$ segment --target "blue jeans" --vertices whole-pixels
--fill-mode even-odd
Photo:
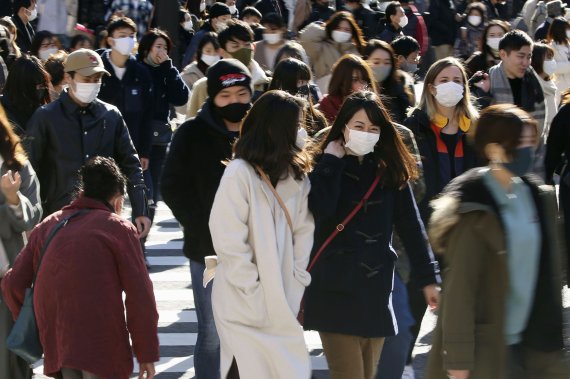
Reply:
[[[396,336],[386,337],[378,366],[376,379],[401,379],[402,375],[408,356],[408,352],[413,339],[410,327],[416,323],[411,313],[408,302],[408,294],[406,286],[398,274],[394,275],[394,287],[392,295],[393,306],[398,326],[398,333]]]
[[[190,260],[190,270],[195,307],[197,316],[198,326],[197,340],[194,351],[194,363],[196,379],[220,379],[220,343],[215,324],[213,315],[211,298],[213,281],[211,281],[205,289],[203,285],[203,274],[206,264]]]

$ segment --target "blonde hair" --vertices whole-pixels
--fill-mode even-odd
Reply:
[[[455,109],[454,118],[458,121],[464,116],[470,119],[472,123],[478,118],[478,112],[473,104],[466,73],[463,65],[458,59],[451,57],[446,57],[432,64],[425,77],[424,83],[424,87],[418,107],[420,109],[426,112],[431,121],[437,113],[437,104],[434,96],[429,90],[429,84],[433,84],[437,76],[447,67],[454,66],[460,70],[463,81],[464,95],[460,102],[456,105]]]

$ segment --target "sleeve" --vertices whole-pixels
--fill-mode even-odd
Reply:
[[[32,166],[27,162],[20,172],[22,182],[18,196],[20,200],[22,214],[18,216],[15,212],[7,203],[0,204],[0,220],[4,220],[0,225],[0,235],[8,235],[14,233],[20,233],[31,230],[40,220],[42,215],[42,210],[39,191],[39,183]]]
[[[160,65],[164,73],[166,87],[166,91],[167,98],[169,103],[175,106],[180,106],[185,105],[188,101],[189,95],[189,91],[188,87],[182,78],[180,74],[176,68],[172,64],[172,60],[168,60]]]
[[[28,142],[25,147],[29,157],[29,161],[39,177],[43,176],[40,170],[40,163],[42,160],[45,152],[46,142],[48,139],[46,122],[49,118],[44,113],[41,108],[33,114],[26,127],[26,131],[29,136],[24,140]]]
[[[310,256],[313,245],[314,225],[314,220],[308,206],[308,198],[311,187],[310,181],[307,179],[303,182],[302,197],[298,213],[294,219],[296,220],[293,231],[294,263],[294,277],[302,284],[306,287],[311,283],[311,276],[306,270],[309,263]]]
[[[418,178],[414,182],[410,183],[411,185],[416,203],[419,203],[423,198],[425,194],[426,190],[423,168],[423,164],[421,159],[421,155],[414,136],[410,129],[400,126],[397,129],[404,143],[408,149],[415,159],[418,171]]]
[[[564,52],[560,51],[558,46],[554,45],[550,45],[553,47],[554,51],[554,60],[557,61],[555,74],[569,74],[570,72],[570,62],[566,56],[566,52]]]
[[[192,39],[185,52],[183,57],[181,67],[185,67],[193,61],[196,54],[199,43],[203,37],[205,33],[205,32],[201,30],[201,31],[197,32]]]
[[[202,78],[194,83],[193,89],[190,98],[187,114],[186,113],[187,119],[195,117],[207,98],[207,78]]]
[[[324,44],[323,41],[326,37],[325,29],[323,28],[323,24],[315,22],[308,25],[302,30],[299,33],[299,41],[305,50],[310,60],[311,64],[314,64],[321,59],[320,58]]]
[[[154,114],[154,107],[155,103],[154,98],[154,87],[152,78],[146,67],[141,65],[141,81],[143,84],[144,97],[143,102],[143,109],[141,119],[140,131],[139,146],[137,146],[137,150],[139,153],[140,157],[149,158],[152,146],[153,132],[153,127],[152,122]]]
[[[159,360],[158,321],[158,314],[151,280],[144,262],[142,249],[134,228],[131,224],[130,227],[122,226],[118,231],[121,237],[116,239],[116,247],[115,253],[120,281],[125,295],[125,302],[127,326],[132,340],[133,349],[139,363],[155,362]]]
[[[546,145],[545,167],[546,183],[551,184],[553,183],[553,175],[556,169],[562,161],[561,157],[564,151],[565,144],[566,140],[563,132],[566,125],[569,114],[568,110],[570,110],[569,106],[563,106],[556,116],[554,118],[551,125]]]
[[[309,208],[316,219],[324,219],[331,217],[335,214],[340,194],[342,175],[344,171],[345,163],[342,159],[330,154],[324,154],[320,159],[309,176],[311,183],[311,188],[308,199]]]
[[[397,191],[396,196],[396,205],[394,213],[394,221],[397,232],[400,237],[409,256],[411,263],[412,274],[420,289],[428,285],[441,283],[438,266],[428,241],[426,232],[413,196],[410,186],[406,185],[403,189]]]

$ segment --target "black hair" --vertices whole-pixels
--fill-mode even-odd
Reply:
[[[570,28],[569,23],[565,18],[561,17],[556,17],[552,22],[549,28],[547,35],[547,41],[550,42],[554,41],[558,44],[568,45],[568,39],[566,33],[566,31]]]
[[[203,36],[199,43],[197,48],[196,55],[197,60],[200,60],[202,56],[202,49],[209,43],[211,43],[216,50],[217,50],[221,47],[217,37],[217,34],[214,32],[206,32]]]
[[[392,16],[396,15],[398,10],[402,7],[401,6],[400,2],[396,1],[392,1],[386,6],[385,10],[385,14],[386,22],[389,24],[393,23],[392,22],[390,18]]]
[[[528,46],[532,48],[533,42],[531,38],[525,32],[518,30],[513,30],[506,33],[501,39],[499,43],[499,50],[505,50],[509,54],[513,51],[519,51],[523,46]]]
[[[329,40],[332,40],[332,32],[337,29],[337,28],[342,21],[347,21],[350,25],[352,32],[352,39],[356,46],[360,54],[364,48],[366,44],[362,31],[351,13],[346,11],[341,11],[334,14],[326,21],[325,25],[325,29],[326,35]]]
[[[117,165],[113,158],[109,158],[98,156],[91,159],[80,168],[79,173],[79,190],[83,192],[83,196],[105,202],[112,200],[116,195],[124,195],[127,182],[126,178]]]
[[[288,57],[297,59],[302,61],[307,64],[308,60],[307,55],[302,45],[296,42],[292,41],[287,41],[276,53],[275,59],[273,67],[276,67],[278,63],[282,60],[285,55]]]
[[[180,23],[185,22],[185,18],[186,14],[190,15],[190,12],[186,9],[184,7],[180,7],[178,11],[178,23]]]
[[[402,36],[392,41],[391,46],[396,56],[400,55],[406,58],[411,54],[415,52],[420,51],[420,46],[416,39],[410,36]]]
[[[282,28],[286,27],[285,23],[282,17],[276,13],[274,11],[263,16],[261,20],[261,25],[269,25],[273,26],[277,28]]]
[[[227,28],[219,32],[218,36],[218,40],[222,48],[225,49],[226,45],[229,41],[234,41],[236,40],[248,42],[254,42],[254,35],[252,30],[248,24],[240,20],[230,19],[227,24]]]
[[[280,89],[294,95],[297,95],[297,82],[301,80],[304,81],[311,81],[311,71],[308,65],[298,59],[288,58],[276,64],[269,90]]]
[[[263,16],[262,15],[255,7],[249,6],[243,9],[240,14],[240,19],[244,20],[243,19],[243,18],[249,16],[253,16],[257,17],[261,20]]]
[[[31,43],[30,50],[30,55],[38,56],[41,46],[44,40],[48,39],[52,39],[58,50],[62,48],[57,37],[52,32],[45,30],[36,32],[34,36]]]
[[[18,12],[21,7],[28,8],[32,5],[32,0],[14,0],[13,3],[13,8],[16,14]]]
[[[92,40],[88,37],[86,35],[80,34],[76,34],[78,35],[73,36],[70,42],[70,48],[75,48],[77,44],[86,42],[86,41],[92,44]]]
[[[137,31],[137,27],[133,20],[127,17],[122,16],[118,17],[116,16],[111,18],[111,19],[107,25],[106,30],[108,34],[108,37],[112,37],[115,30],[123,28],[128,28],[132,30],[136,33]]]
[[[148,55],[153,45],[158,38],[161,38],[165,40],[167,47],[167,51],[169,54],[172,47],[172,42],[170,38],[166,32],[157,28],[153,28],[145,33],[139,42],[137,58],[139,61],[143,61]]]

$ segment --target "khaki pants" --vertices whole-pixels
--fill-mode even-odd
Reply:
[[[62,368],[61,370],[61,374],[63,379],[96,379],[98,378],[94,375],[85,371],[78,370],[66,368]]]
[[[453,46],[451,45],[443,44],[445,45],[433,46],[436,60],[439,60],[448,57],[453,57],[454,53]]]
[[[384,338],[365,338],[356,336],[324,332],[319,332],[329,369],[330,379],[373,379],[375,375],[384,342]]]

